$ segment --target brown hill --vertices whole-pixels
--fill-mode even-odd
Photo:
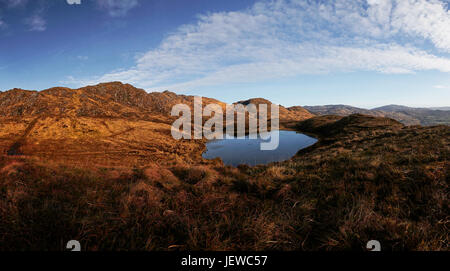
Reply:
[[[315,117],[301,122],[297,125],[297,128],[303,131],[325,136],[338,135],[344,134],[348,136],[349,135],[360,132],[364,130],[368,131],[383,130],[383,131],[395,129],[400,129],[404,127],[404,125],[397,121],[392,119],[371,116],[359,114],[352,114],[352,115],[345,117],[331,115]]]
[[[289,126],[293,123],[311,118],[315,116],[307,110],[302,107],[298,106],[287,108],[279,104],[279,111],[280,125],[284,127]],[[268,104],[268,116],[270,119],[271,109],[272,102],[266,99],[260,98],[254,98],[252,99],[237,102],[237,104],[241,104],[245,105],[252,104],[258,105],[263,104]]]
[[[118,82],[112,82],[75,89],[58,87],[44,90],[39,92],[19,89],[14,89],[4,92],[0,92],[0,116],[9,117],[54,116],[99,117],[149,118],[149,115],[169,116],[173,106],[177,104],[186,104],[193,108],[194,96],[178,95],[170,91],[148,93],[142,89],[136,88],[131,85]],[[303,120],[314,116],[305,109],[299,106],[286,109],[286,108],[280,105],[280,118],[286,120]],[[256,105],[263,104],[271,105],[272,103],[265,99],[257,98],[244,101],[236,102],[246,105],[252,103]],[[212,98],[203,97],[203,105],[214,103],[220,105],[223,109],[227,104]]]
[[[168,92],[147,94],[144,90],[135,88],[131,85],[114,82],[76,89],[62,88],[52,88],[40,92],[15,89],[0,94],[0,152],[12,155],[26,155],[37,159],[50,160],[81,166],[110,165],[118,165],[127,166],[140,165],[157,160],[171,161],[194,151],[199,152],[204,148],[201,142],[177,142],[169,135],[172,120],[169,116],[172,106],[179,103],[192,105],[193,98]],[[204,99],[208,102],[217,102],[211,99]],[[187,156],[187,161],[192,160]]]
[[[187,162],[197,162],[202,160],[201,153],[205,147],[203,141],[176,141],[170,135],[171,125],[174,119],[170,114],[172,107],[177,104],[186,104],[193,108],[194,96],[178,95],[169,91],[148,93],[131,85],[114,82],[75,89],[57,87],[38,92],[16,89],[0,93],[0,153],[12,155],[25,155],[40,159],[49,159],[74,165],[121,165],[125,166],[142,165],[156,161],[166,162],[183,159]],[[312,115],[300,110],[290,111],[281,106],[280,113],[281,120],[302,120]],[[203,98],[203,106],[213,103],[225,108],[226,104],[212,98]],[[267,100],[253,101],[271,104]]]
[[[45,90],[39,92],[15,89],[0,94],[0,116],[10,116],[15,117],[52,115],[57,116],[96,117],[126,117],[147,118],[149,114],[156,115],[169,116],[173,106],[181,103],[193,106],[193,96],[178,95],[169,91],[149,93],[141,89],[136,88],[131,85],[118,82],[112,82],[75,89],[64,88],[58,87]],[[217,103],[222,105],[225,103],[212,99],[204,98],[204,103]]]

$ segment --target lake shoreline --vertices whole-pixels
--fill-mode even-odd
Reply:
[[[265,151],[261,150],[261,144],[270,141],[268,140],[264,140],[258,136],[258,139],[248,139],[249,135],[245,135],[245,138],[241,137],[237,137],[211,140],[206,143],[206,149],[202,154],[202,158],[209,160],[220,159],[224,165],[228,165],[236,167],[240,165],[256,166],[261,165],[267,165],[276,162],[282,162],[291,159],[301,150],[309,147],[317,143],[319,139],[307,135],[298,131],[283,129],[267,132],[270,134],[275,132],[279,132],[279,143],[277,148],[272,151]]]

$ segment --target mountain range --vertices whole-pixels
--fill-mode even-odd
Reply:
[[[190,161],[200,158],[196,156],[187,156],[191,152],[201,152],[204,146],[202,141],[177,141],[171,137],[171,125],[175,119],[171,114],[172,107],[177,104],[185,104],[194,109],[194,96],[178,95],[170,91],[149,93],[132,85],[113,82],[76,89],[58,87],[39,91],[15,89],[0,93],[0,152],[12,155],[31,155],[40,159],[44,157],[56,161],[67,161],[74,165],[144,165],[151,161],[172,161],[181,157]],[[301,121],[315,116],[301,107],[287,108],[280,106],[280,119],[282,123]],[[271,105],[270,101],[260,98],[237,102],[246,105],[250,103]],[[213,103],[225,108],[226,104],[217,100],[203,97],[203,106]]]
[[[38,159],[47,159],[55,161],[66,161],[73,165],[112,166],[144,165],[150,162],[161,161],[165,163],[182,159],[192,162],[198,162],[201,156],[189,155],[191,152],[200,153],[205,149],[204,141],[177,141],[171,137],[171,125],[175,119],[170,115],[172,107],[177,104],[186,104],[193,109],[195,96],[178,95],[170,91],[149,93],[142,89],[118,82],[111,82],[75,89],[59,87],[38,91],[15,89],[0,93],[0,152],[12,155],[30,155]],[[354,114],[360,114],[395,119],[406,125],[415,125],[448,124],[450,119],[450,111],[413,108],[398,106],[387,106],[370,110],[342,105],[308,107],[295,106],[287,108],[280,105],[280,124],[282,128],[293,127],[300,121],[323,115],[348,116]],[[235,102],[245,105],[251,104],[272,104],[268,100],[261,98]],[[210,98],[203,98],[203,107],[213,102],[225,109],[226,103]]]
[[[445,108],[436,109],[430,108],[415,108],[397,105],[391,105],[370,109],[366,109],[345,105],[325,105],[323,106],[305,106],[303,107],[315,115],[332,115],[347,116],[353,114],[362,114],[380,117],[392,118],[401,122],[406,125],[421,125],[426,126],[443,124],[448,126],[450,123],[450,111],[446,110],[441,110]]]
[[[187,104],[193,107],[193,96],[179,95],[169,91],[148,93],[142,89],[136,88],[131,85],[118,82],[110,82],[97,85],[84,87],[76,90],[67,88],[59,87],[52,88],[41,91],[31,91],[20,89],[14,89],[0,93],[0,116],[7,116],[11,117],[18,116],[51,115],[89,117],[119,117],[142,118],[150,115],[169,116],[172,107],[176,104]],[[374,116],[391,118],[399,121],[406,125],[429,125],[450,124],[450,107],[430,108],[415,108],[398,105],[391,105],[370,109],[366,109],[345,105],[324,105],[322,106],[306,106],[280,107],[280,119],[285,121],[306,119],[316,115],[330,115],[347,116],[353,114],[362,114]],[[250,103],[257,104],[263,103],[272,104],[267,100],[260,97],[243,101],[236,102],[246,105]],[[215,103],[225,108],[226,103],[210,98],[203,98],[204,104]]]

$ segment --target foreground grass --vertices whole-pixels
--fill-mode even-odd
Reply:
[[[39,165],[29,160],[4,157],[0,161],[0,250],[64,250],[68,240],[80,240],[84,250],[364,250],[368,240],[376,239],[381,242],[384,250],[448,250],[449,237],[448,170],[449,172],[449,126],[425,127],[405,127],[393,121],[359,116],[341,118],[325,116],[301,123],[297,129],[317,135],[321,140],[316,146],[302,152],[292,160],[267,166],[231,168],[220,165],[196,165],[180,163],[172,166],[160,166],[152,163],[146,167],[120,171],[114,168],[102,168],[95,171],[61,166]]]

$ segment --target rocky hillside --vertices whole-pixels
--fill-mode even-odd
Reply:
[[[94,117],[114,117],[137,118],[145,118],[151,115],[169,116],[173,106],[177,104],[186,104],[193,108],[194,96],[178,95],[170,91],[148,93],[142,89],[136,88],[131,85],[118,82],[112,82],[75,89],[58,87],[39,91],[31,91],[19,89],[14,89],[4,92],[0,92],[0,116],[7,117],[55,116]],[[314,116],[309,112],[300,106],[287,108],[280,106],[280,119],[287,120],[303,120]],[[250,103],[258,105],[262,103],[269,105],[270,110],[271,101],[259,98],[236,102],[246,105]],[[203,105],[214,103],[219,105],[225,109],[226,103],[211,98],[203,97]]]
[[[22,117],[27,116],[41,116],[45,115],[60,116],[93,117],[127,117],[144,118],[149,115],[158,115],[169,116],[173,105],[182,103],[193,106],[193,96],[178,95],[168,91],[161,93],[157,92],[149,93],[141,89],[136,88],[131,85],[118,82],[113,82],[93,86],[89,86],[78,89],[73,89],[57,87],[41,91],[30,91],[19,89],[15,89],[0,93],[0,116]],[[204,98],[204,103],[217,103],[222,105],[225,103],[212,99]]]
[[[192,108],[194,104],[194,96],[178,95],[169,91],[150,93],[127,84],[112,82],[78,89],[60,88],[52,88],[38,92],[16,89],[0,93],[0,153],[11,155],[25,155],[41,159],[49,159],[55,161],[62,161],[81,166],[116,165],[128,166],[145,164],[153,161],[171,162],[181,159],[194,163],[202,160],[201,153],[205,147],[202,141],[177,141],[171,137],[171,125],[175,119],[170,114],[172,107],[177,104],[186,104]],[[303,109],[288,110],[281,106],[280,113],[281,121],[298,121],[313,116]],[[213,103],[225,108],[226,104],[212,98],[203,98],[203,106]]]

